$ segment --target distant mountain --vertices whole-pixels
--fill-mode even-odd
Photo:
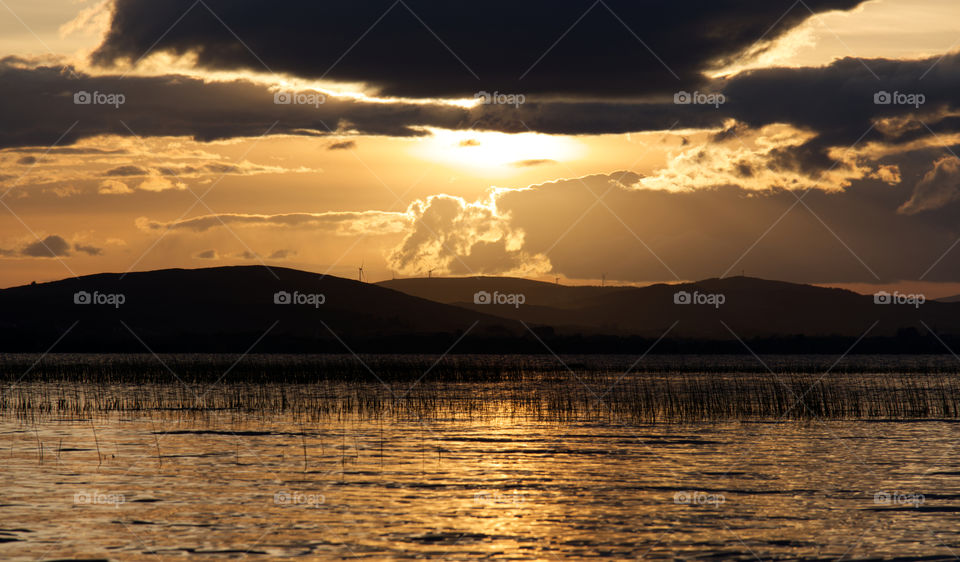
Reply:
[[[960,295],[954,295],[952,296],[935,299],[939,302],[955,303],[960,302]]]
[[[960,334],[960,303],[926,302],[917,307],[909,304],[875,304],[873,295],[862,295],[851,291],[745,277],[735,277],[672,285],[660,284],[643,287],[569,287],[521,279],[475,277],[471,278],[408,279],[385,281],[380,285],[410,294],[529,323],[549,325],[563,332],[582,332],[657,337],[676,323],[670,335],[677,337],[715,339],[771,337],[808,336],[860,336],[876,321],[872,334],[892,336],[907,330],[926,331],[925,323],[940,334]],[[523,304],[498,303],[476,304],[473,296],[479,292],[502,295],[523,294]],[[678,304],[674,298],[684,299],[683,294],[702,303]]]
[[[145,346],[160,351],[223,350],[244,351],[271,329],[257,349],[347,352],[342,342],[361,350],[376,342],[378,349],[404,351],[411,342],[444,342],[469,329],[478,336],[519,335],[523,327],[490,315],[421,299],[371,284],[284,268],[240,266],[190,270],[176,269],[122,274],[101,274],[0,290],[0,351],[45,350],[66,333],[56,349],[79,351],[116,350],[145,351]]]
[[[943,342],[960,347],[960,303],[876,304],[873,297],[842,290],[742,277],[711,279],[695,283],[638,287],[573,287],[520,279],[494,277],[409,279],[372,284],[290,269],[246,266],[187,270],[174,269],[126,274],[102,274],[0,290],[0,352],[38,352],[153,351],[242,352],[252,348],[259,352],[407,352],[442,353],[453,346],[455,352],[532,353],[639,353],[670,330],[656,350],[669,353],[744,352],[740,338],[756,349],[783,352],[842,352],[873,325],[858,350],[944,352]]]
[[[482,291],[506,294],[522,293],[529,297],[528,305],[535,306],[568,309],[580,307],[584,302],[606,295],[634,290],[633,287],[568,286],[519,278],[505,277],[481,277],[460,278],[424,278],[398,279],[380,282],[378,285],[430,300],[447,303],[473,304],[475,293]]]

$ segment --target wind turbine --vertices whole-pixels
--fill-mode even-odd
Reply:
[[[361,264],[358,269],[358,279],[360,282],[364,282],[364,274],[363,270],[364,266],[364,261],[362,260]]]
[[[434,270],[435,269],[432,269],[428,270],[428,279],[431,278],[432,278],[432,273]]]
[[[602,273],[601,287],[604,287],[605,285],[606,273]]]

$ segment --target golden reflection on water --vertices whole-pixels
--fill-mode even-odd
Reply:
[[[343,419],[300,424],[284,416],[243,417],[215,412],[193,419],[168,416],[102,418],[95,420],[45,420],[35,425],[10,419],[0,422],[3,497],[0,508],[0,559],[101,558],[151,560],[188,556],[198,559],[238,557],[368,558],[389,559],[412,557],[542,559],[606,556],[617,558],[704,556],[732,558],[911,556],[960,552],[956,514],[960,509],[960,472],[955,469],[957,425],[945,422],[887,423],[731,423],[629,426],[601,423],[544,423],[514,415],[432,422]]]

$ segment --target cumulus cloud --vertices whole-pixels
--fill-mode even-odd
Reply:
[[[488,199],[470,202],[460,197],[440,195],[416,201],[404,212],[367,211],[363,212],[293,213],[272,215],[252,214],[226,214],[208,215],[169,222],[157,221],[142,217],[136,221],[138,228],[146,232],[169,230],[173,232],[184,231],[196,236],[228,225],[232,227],[284,229],[368,238],[392,236],[399,240],[396,246],[386,250],[387,265],[394,271],[404,274],[421,274],[433,269],[436,273],[538,275],[551,270],[550,262],[542,255],[524,250],[524,231],[511,225],[509,216],[498,211],[496,204],[497,191],[493,191]],[[295,249],[285,248],[269,253],[269,259],[287,259],[297,254]],[[258,254],[248,250],[235,255],[242,259],[261,259]],[[210,259],[218,256],[208,250],[203,255]]]
[[[511,225],[509,216],[499,213],[493,196],[487,201],[468,202],[462,198],[445,195],[439,195],[415,202],[408,210],[414,224],[399,245],[387,257],[390,268],[403,274],[421,274],[433,270],[439,273],[466,274],[537,275],[548,272],[553,268],[545,255],[528,253],[524,248],[524,231]]]
[[[542,275],[553,271],[570,278],[595,279],[605,272],[608,278],[638,282],[698,279],[737,274],[814,283],[898,281],[917,277],[929,269],[928,281],[952,281],[960,277],[960,254],[943,256],[960,234],[960,205],[949,205],[921,215],[895,212],[911,197],[911,185],[887,183],[895,172],[891,168],[852,180],[843,190],[812,190],[802,195],[783,187],[760,190],[730,184],[701,189],[666,190],[644,187],[643,176],[630,172],[592,175],[515,188],[497,188],[475,202],[451,195],[438,195],[416,201],[403,213],[380,212],[296,213],[281,215],[211,215],[167,223],[141,218],[137,225],[147,233],[172,228],[167,238],[181,235],[199,248],[233,242],[223,231],[220,219],[245,238],[239,228],[271,229],[258,240],[283,247],[313,260],[318,247],[338,258],[343,252],[343,242],[331,236],[354,236],[382,252],[386,267],[404,275],[444,274],[459,275]],[[904,177],[922,176],[928,153],[902,163]],[[944,158],[934,171],[927,170],[931,181],[957,173],[960,164]],[[388,231],[370,225],[388,225]],[[275,251],[271,259],[284,259]]]

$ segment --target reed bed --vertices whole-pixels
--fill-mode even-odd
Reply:
[[[960,418],[960,377],[944,358],[862,358],[826,373],[811,368],[829,358],[771,358],[761,370],[737,367],[729,357],[703,370],[696,361],[651,362],[645,362],[642,370],[625,371],[634,358],[616,357],[557,359],[551,356],[456,356],[444,357],[412,356],[250,356],[238,361],[237,356],[144,356],[69,355],[48,357],[2,356],[0,364],[0,414],[33,420],[42,418],[85,419],[103,415],[146,413],[177,417],[246,416],[287,416],[303,421],[355,418],[368,419],[469,419],[488,416],[519,417],[558,422],[673,423],[745,420],[884,420]],[[740,358],[741,367],[755,364]]]

